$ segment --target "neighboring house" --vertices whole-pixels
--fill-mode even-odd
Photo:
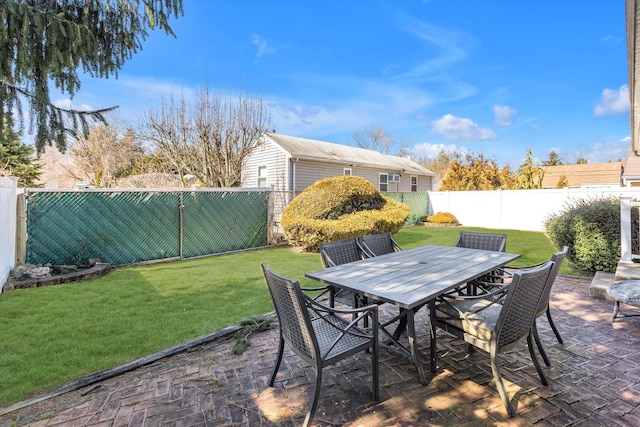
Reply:
[[[621,186],[622,162],[607,162],[609,163],[578,164],[551,166],[542,166],[544,173],[542,184],[542,188],[577,187]],[[564,182],[563,186],[558,184]]]
[[[623,160],[623,164],[622,185],[626,187],[640,187],[640,157],[634,153],[632,149],[630,149],[627,159]]]
[[[242,187],[272,187],[277,190],[282,190],[298,193],[322,178],[345,175],[362,176],[383,192],[427,192],[432,190],[432,183],[435,175],[432,171],[407,158],[382,154],[376,151],[338,144],[271,133],[264,133],[256,146],[247,158],[242,171]]]

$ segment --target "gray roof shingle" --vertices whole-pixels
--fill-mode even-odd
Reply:
[[[369,167],[420,175],[435,176],[435,173],[414,161],[407,158],[382,154],[376,151],[339,144],[315,140],[269,133],[264,134],[292,156],[300,159],[343,164],[347,165]]]

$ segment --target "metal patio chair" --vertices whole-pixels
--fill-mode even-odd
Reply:
[[[373,257],[395,252],[403,250],[403,249],[393,238],[390,232],[381,233],[362,236],[358,239],[361,247],[369,257]],[[401,334],[406,331],[407,323],[406,315],[401,307],[400,311],[399,322],[393,334],[392,333],[393,339],[398,340]],[[380,326],[384,328],[396,321],[392,320]]]
[[[377,256],[403,250],[400,246],[393,238],[390,232],[366,235],[359,238],[359,242],[363,250],[367,253],[369,257]]]
[[[505,252],[506,248],[506,242],[507,238],[506,234],[498,233],[489,233],[465,231],[461,231],[454,246],[465,248]],[[486,283],[499,277],[499,272],[492,272],[490,275],[480,278],[476,281],[467,284],[467,293],[473,295],[477,294],[478,290],[478,283]],[[486,289],[480,289],[485,293]]]
[[[378,309],[376,305],[351,309],[338,309],[324,306],[303,293],[297,280],[289,279],[273,272],[263,263],[262,270],[275,307],[279,322],[279,347],[274,369],[269,381],[269,386],[273,386],[282,360],[285,343],[302,359],[314,368],[315,382],[310,404],[303,426],[309,426],[316,409],[321,386],[323,368],[362,351],[370,350],[372,366],[372,392],[375,400],[379,401],[378,348]],[[358,328],[357,323],[366,317],[370,319],[370,329],[365,331]],[[352,321],[344,320],[353,314],[357,315]]]
[[[543,296],[548,277],[554,264],[550,261],[543,266],[532,270],[516,272],[510,284],[498,288],[493,292],[494,298],[488,299],[483,296],[464,296],[446,295],[441,297],[430,317],[434,325],[474,346],[487,351],[490,355],[491,368],[499,393],[509,415],[514,416],[516,411],[509,398],[501,376],[498,361],[498,355],[514,348],[526,339],[529,353],[541,381],[544,386],[548,384],[534,351],[533,344],[534,327],[539,303]],[[431,337],[432,350],[436,348],[436,336],[434,328]]]
[[[507,237],[506,234],[496,233],[487,233],[479,232],[461,231],[454,246],[459,247],[504,252],[506,249],[506,241]]]
[[[369,254],[361,247],[356,238],[350,238],[341,240],[321,243],[319,249],[323,266],[327,268],[352,262],[364,259],[369,258]],[[329,304],[332,308],[337,301],[355,308],[359,305],[367,305],[367,300],[363,297],[345,289],[336,289],[330,286],[329,300]]]
[[[564,246],[562,250],[553,254],[549,260],[555,262],[548,277],[548,282],[545,286],[542,298],[539,303],[536,315],[536,320],[546,314],[547,319],[559,344],[563,344],[562,338],[553,320],[551,315],[549,302],[551,290],[555,281],[561,266],[568,252],[568,247]],[[548,261],[528,266],[510,267],[503,270],[504,275],[500,278],[503,283],[496,286],[501,286],[509,283],[513,274],[519,271],[525,271],[541,267]],[[538,332],[536,321],[533,331],[536,344],[545,364],[550,367],[550,362],[541,342]],[[497,283],[485,283],[485,286],[493,286],[495,287]]]

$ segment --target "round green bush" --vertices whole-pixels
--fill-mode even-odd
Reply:
[[[577,271],[593,273],[597,271],[614,272],[621,257],[620,216],[620,200],[609,198],[596,198],[571,201],[561,212],[549,216],[546,220],[546,231],[557,248],[569,246],[567,257]],[[635,207],[632,216],[632,246],[638,248],[638,211]]]
[[[411,211],[408,206],[382,195],[371,183],[362,177],[352,176],[338,176],[322,179],[311,185],[289,203],[282,213],[281,226],[290,245],[300,247],[304,250],[311,251],[317,250],[321,243],[376,233],[388,232],[395,233],[403,227]]]

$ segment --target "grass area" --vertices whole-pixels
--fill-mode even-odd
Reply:
[[[318,286],[316,282],[304,278],[304,273],[322,268],[319,254],[297,253],[289,248],[283,247],[237,253],[193,260],[119,268],[102,277],[90,281],[40,288],[11,291],[0,294],[0,331],[2,347],[0,354],[0,406],[24,399],[89,374],[101,371],[226,327],[248,317],[272,311],[273,307],[260,270],[260,263],[265,262],[275,271],[283,275],[299,279],[303,286]],[[548,259],[555,249],[549,239],[541,233],[506,230],[492,230],[507,233],[507,251],[523,255],[512,265],[527,265]],[[460,230],[493,231],[468,227],[412,227],[401,230],[394,238],[406,249],[426,244],[453,245]],[[560,273],[572,273],[566,264]]]

